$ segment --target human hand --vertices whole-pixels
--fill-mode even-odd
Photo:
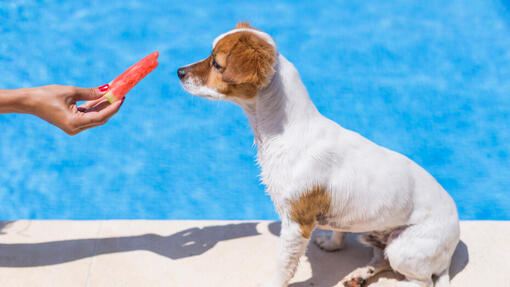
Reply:
[[[46,86],[26,89],[28,96],[25,101],[26,103],[26,112],[37,116],[60,128],[69,135],[75,135],[84,130],[105,124],[119,109],[124,100],[110,104],[103,96],[108,89],[108,85],[102,86],[98,88],[80,88],[72,86],[50,85]],[[77,106],[77,101],[86,101],[83,105]]]

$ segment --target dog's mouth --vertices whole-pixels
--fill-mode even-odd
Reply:
[[[222,100],[226,96],[216,90],[206,86],[202,84],[200,80],[190,77],[180,79],[181,86],[189,93],[193,95],[213,100]]]

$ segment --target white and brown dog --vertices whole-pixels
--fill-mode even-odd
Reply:
[[[335,250],[342,247],[345,232],[368,232],[361,237],[363,242],[373,247],[374,257],[367,266],[355,270],[341,281],[346,286],[361,286],[366,279],[384,270],[392,269],[405,276],[407,280],[398,282],[395,286],[449,286],[449,268],[452,256],[459,240],[459,223],[456,207],[451,197],[429,173],[405,156],[377,145],[356,133],[345,129],[320,114],[310,99],[297,70],[285,57],[279,54],[274,40],[267,34],[244,23],[239,23],[236,28],[215,38],[211,55],[202,61],[180,68],[177,72],[183,86],[189,93],[210,99],[231,101],[242,107],[248,117],[253,130],[258,151],[258,159],[262,172],[261,176],[282,220],[281,249],[275,276],[264,286],[286,286],[293,275],[315,227],[334,231],[330,237],[318,236],[314,241],[325,250]]]

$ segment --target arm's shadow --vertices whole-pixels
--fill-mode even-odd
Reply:
[[[221,241],[259,235],[256,229],[257,222],[245,223],[190,228],[167,236],[162,236],[154,234],[146,234],[138,236],[115,237],[109,238],[95,238],[19,244],[0,244],[0,267],[29,267],[53,265],[77,260],[97,255],[138,250],[148,250],[172,259],[177,259],[200,255],[204,253]],[[303,282],[293,283],[291,287],[308,286],[335,286],[346,275],[356,268],[364,265],[370,260],[371,250],[356,240],[356,234],[347,234],[344,250],[337,252],[324,252],[313,243],[309,244],[306,254],[312,270],[312,277]],[[461,241],[457,247],[450,270],[450,274],[452,278],[465,268],[469,259],[467,246]],[[280,222],[274,222],[269,225],[269,231],[278,237],[281,226]],[[0,221],[0,231],[10,223]],[[394,277],[395,275],[384,273],[382,277]]]
[[[326,252],[317,247],[314,243],[310,243],[306,252],[306,256],[310,264],[312,271],[312,277],[302,282],[298,282],[288,285],[292,287],[317,286],[324,287],[336,286],[343,278],[356,268],[364,266],[368,263],[372,255],[371,248],[365,246],[358,242],[357,237],[360,234],[354,234],[348,233],[345,239],[345,244],[342,250],[335,252]],[[464,242],[460,241],[455,251],[450,269],[450,277],[452,278],[465,268],[469,260],[468,249]],[[382,277],[391,278],[402,279],[401,275],[390,272],[384,272],[373,278],[367,282],[368,286]],[[274,222],[269,225],[269,231],[274,235],[279,236],[281,227],[281,222]]]
[[[0,267],[28,267],[52,265],[68,262],[97,255],[138,250],[148,250],[172,259],[179,259],[203,254],[214,246],[220,241],[244,237],[259,235],[256,229],[257,222],[255,222],[202,227],[204,228],[190,228],[168,236],[162,236],[154,234],[148,234],[136,236],[105,238],[95,238],[57,241],[37,243],[15,244],[0,244]],[[0,223],[0,227],[5,226]]]
[[[15,222],[16,221],[0,221],[0,235],[3,234],[5,234],[5,232],[3,232],[3,229]]]

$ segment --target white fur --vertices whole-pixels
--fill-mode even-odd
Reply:
[[[408,281],[401,282],[401,286],[432,286],[431,276],[447,273],[451,258],[459,239],[459,225],[456,207],[451,197],[429,173],[405,156],[377,145],[357,133],[347,130],[321,115],[311,101],[296,69],[285,57],[279,54],[275,68],[276,72],[270,84],[250,100],[235,100],[245,111],[253,130],[258,151],[257,158],[262,170],[261,178],[282,220],[281,249],[276,275],[266,286],[287,286],[295,271],[300,257],[304,253],[308,240],[301,235],[299,225],[290,218],[290,202],[297,199],[314,186],[319,185],[326,187],[332,199],[332,216],[330,223],[319,227],[337,231],[337,242],[341,232],[361,232],[390,230],[399,227],[404,230],[389,243],[384,253],[392,268],[406,276]],[[217,38],[213,46],[225,35],[242,30],[261,33],[250,29],[236,29]]]
[[[272,37],[266,33],[261,31],[256,30],[251,28],[236,28],[232,30],[222,34],[215,38],[212,44],[212,48],[214,49],[217,43],[226,36],[234,33],[246,31],[247,32],[253,33],[259,36],[265,40],[274,47],[276,48],[276,45]]]
[[[194,95],[203,97],[208,98],[214,100],[220,100],[225,98],[225,95],[222,94],[216,91],[216,90],[203,85],[199,81],[194,78],[189,78],[182,82],[182,84],[183,88],[190,93]]]

